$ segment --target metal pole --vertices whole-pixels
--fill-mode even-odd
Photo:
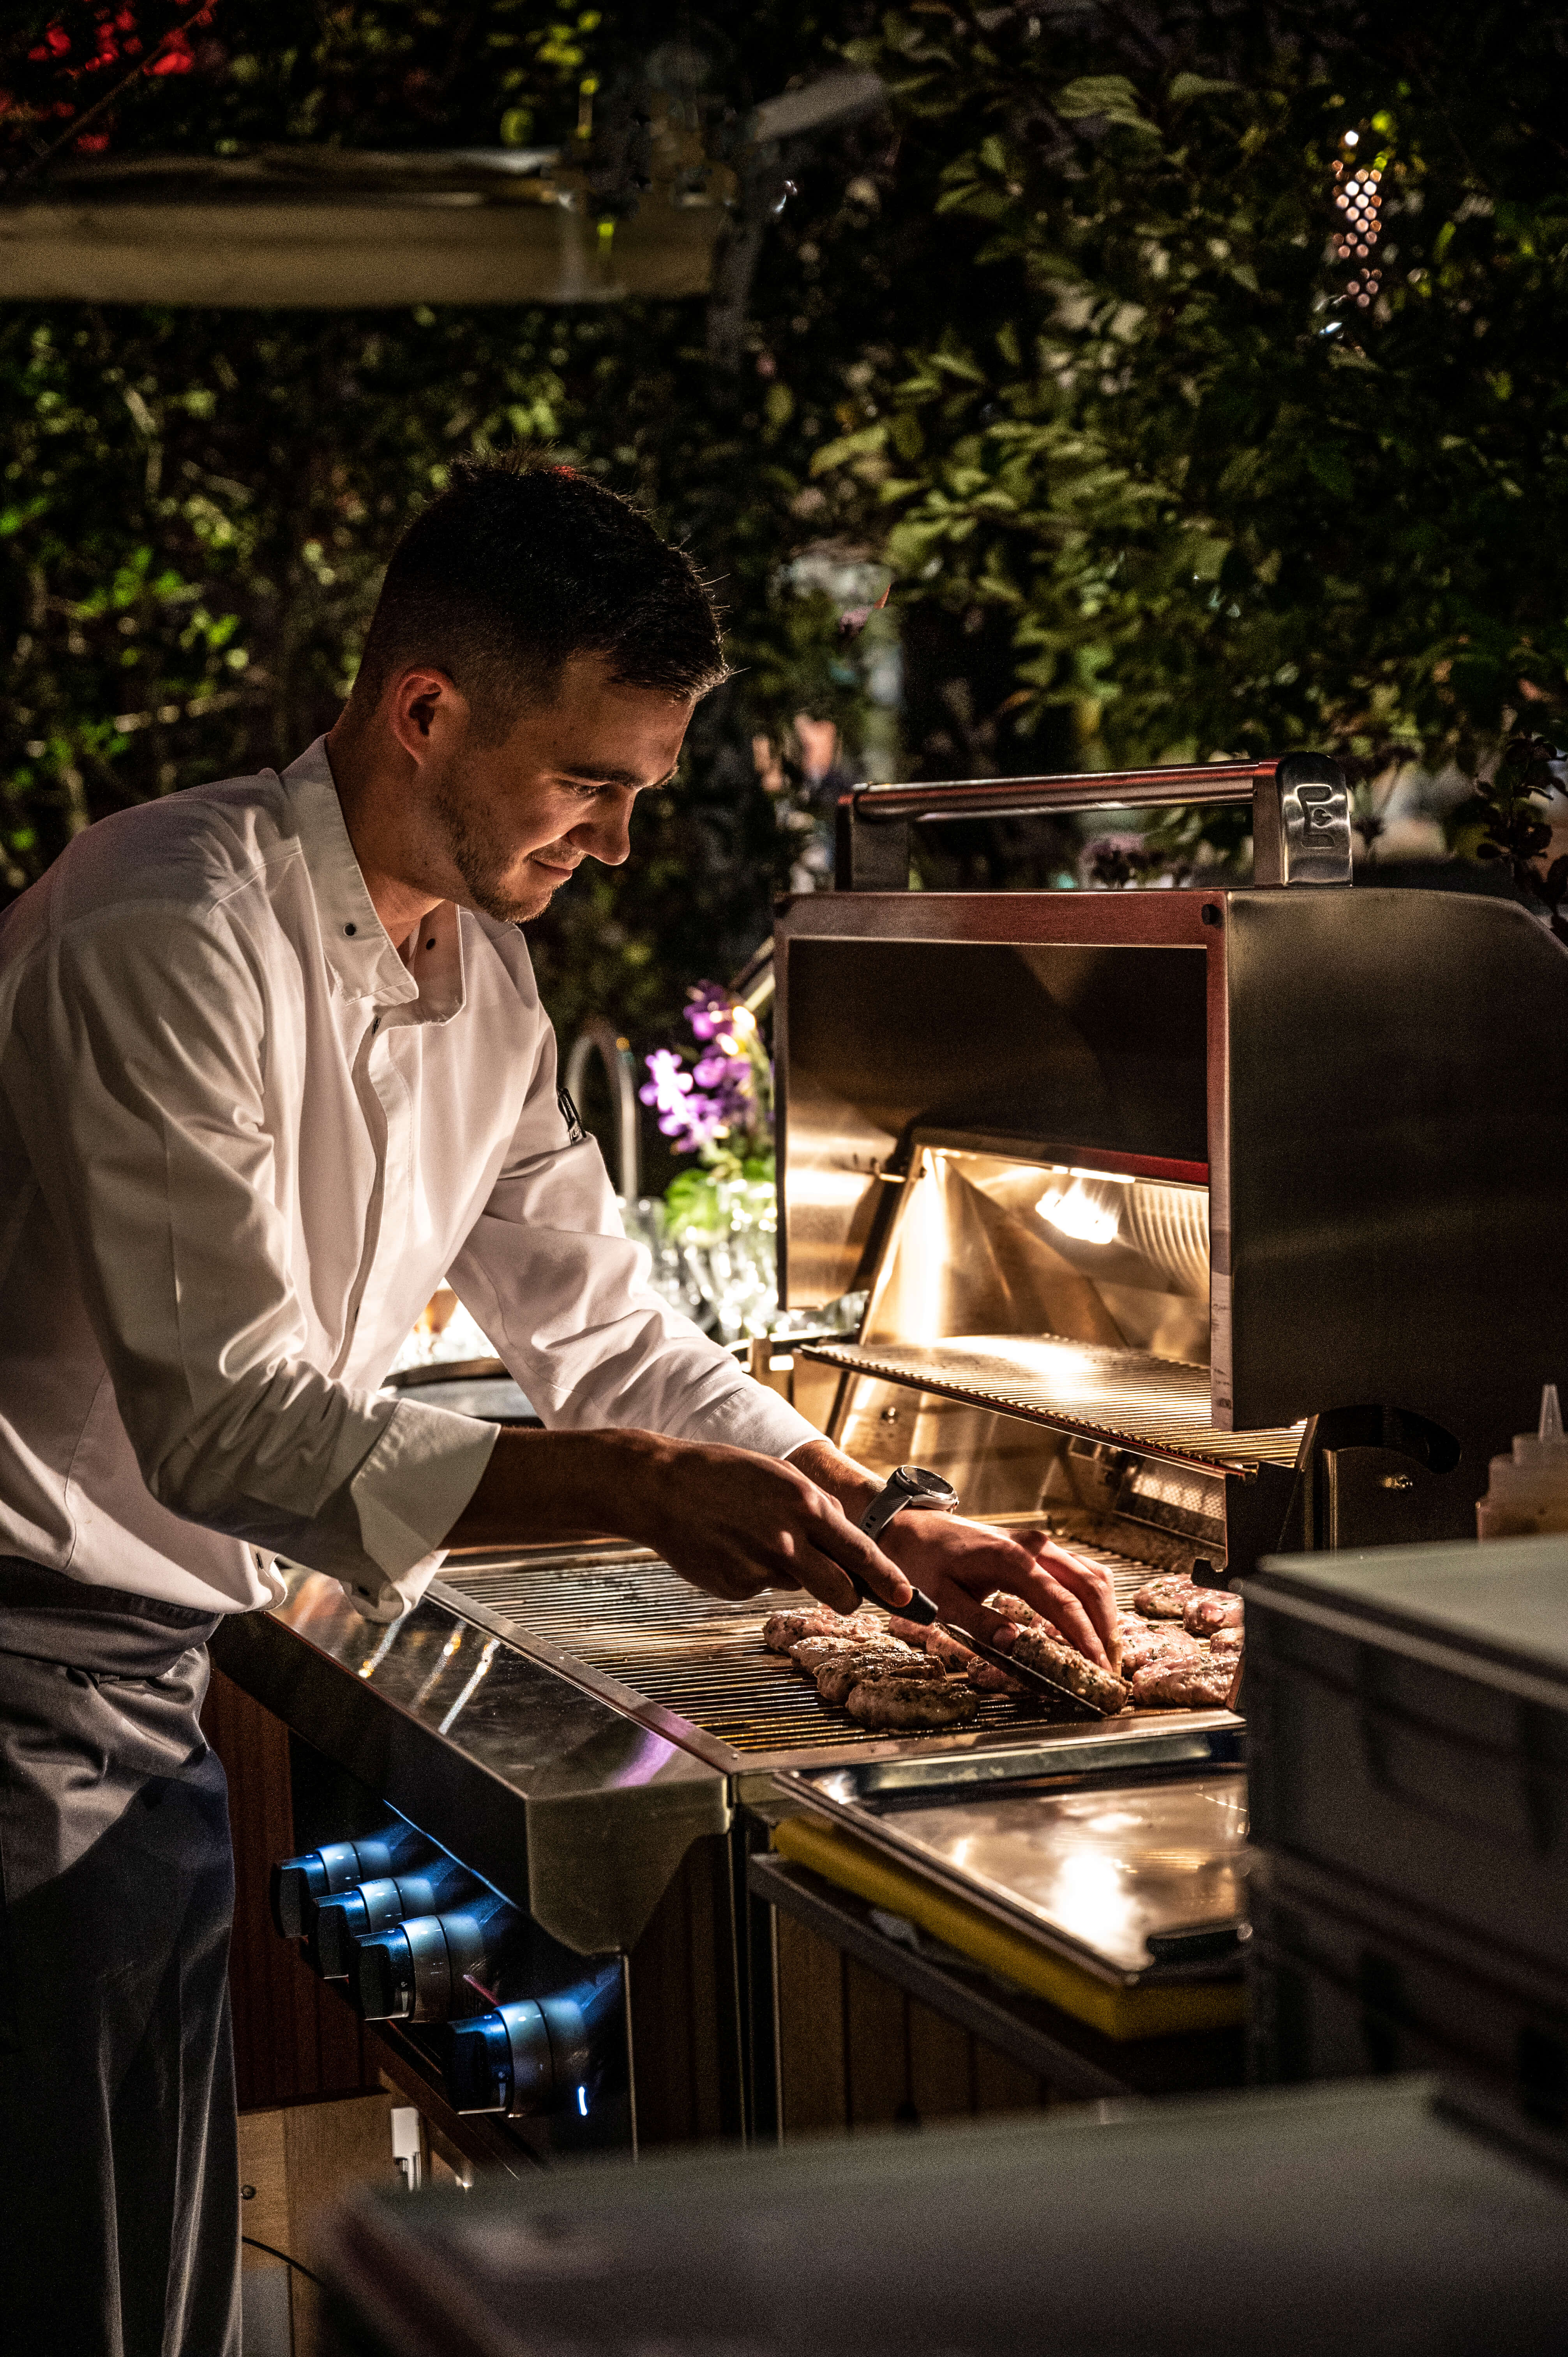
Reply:
[[[579,1104],[589,1060],[596,1052],[601,1060],[614,1101],[618,1192],[624,1203],[636,1203],[640,1194],[640,1135],[635,1064],[628,1042],[607,1019],[595,1017],[584,1025],[574,1042],[566,1066],[565,1085],[569,1095]]]

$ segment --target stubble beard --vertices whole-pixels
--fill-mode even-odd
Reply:
[[[542,882],[525,898],[517,897],[515,887],[508,888],[506,866],[492,839],[478,830],[470,813],[443,788],[433,796],[430,808],[441,833],[446,852],[462,879],[471,906],[499,923],[517,925],[542,913],[552,897],[551,888]]]

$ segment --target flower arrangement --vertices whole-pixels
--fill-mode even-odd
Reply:
[[[703,1167],[679,1174],[665,1195],[669,1233],[673,1243],[703,1243],[746,1231],[771,1235],[776,1230],[775,1166],[772,1134],[773,1086],[770,1061],[751,1009],[716,984],[703,982],[689,991],[685,1015],[699,1047],[689,1070],[682,1050],[660,1049],[644,1059],[650,1078],[639,1092],[642,1102],[656,1111],[660,1130],[679,1152],[696,1154]]]

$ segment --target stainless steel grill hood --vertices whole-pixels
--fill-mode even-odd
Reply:
[[[856,1342],[811,1353],[925,1394],[1201,1466],[1287,1465],[1316,1450],[1301,1544],[1468,1534],[1489,1456],[1531,1423],[1542,1379],[1557,1373],[1568,1277],[1568,955],[1517,906],[1484,896],[1362,888],[966,895],[840,891],[783,903],[777,928],[783,1297],[797,1308],[869,1286],[873,1300]],[[1113,1193],[1144,1203],[1140,1253],[1095,1245],[1096,1205]],[[1040,1216],[1079,1188],[1065,1230]],[[1117,1264],[1103,1284],[1084,1274],[1096,1259]]]

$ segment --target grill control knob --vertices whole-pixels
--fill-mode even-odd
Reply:
[[[349,1890],[317,1900],[306,1941],[306,1960],[325,1979],[347,1978],[353,1971],[356,1942],[398,1925],[408,1919],[435,1914],[481,1895],[481,1887],[471,1874],[456,1861],[440,1856],[413,1871],[366,1881]]]
[[[433,1880],[427,1874],[371,1879],[346,1892],[318,1900],[306,1941],[306,1958],[316,1971],[328,1979],[346,1978],[351,1970],[356,1940],[400,1923],[408,1917],[434,1914],[439,1902]]]
[[[507,1934],[519,1919],[517,1910],[491,1892],[468,1906],[446,1912],[411,1918],[395,1927],[356,1942],[349,1989],[357,2007],[364,2018],[440,2022],[467,2008],[468,1994],[463,1986],[467,1975],[488,1981]]]
[[[274,1922],[284,1937],[295,1939],[305,1936],[315,1902],[371,1876],[383,1876],[391,1872],[391,1856],[384,1844],[370,1841],[360,1843],[334,1843],[273,1866],[271,1894]]]
[[[514,2118],[537,2116],[577,2104],[585,2112],[587,2085],[596,2072],[606,2034],[618,2013],[621,1984],[618,1966],[611,1966],[595,1979],[541,1999],[514,2001],[449,2027],[444,2042],[443,2076],[448,2099],[458,2113],[499,2113]]]
[[[274,1864],[271,1876],[271,1909],[275,1927],[284,1938],[299,1939],[307,1933],[315,1906],[321,1900],[372,1879],[390,1877],[401,1864],[412,1864],[417,1851],[430,1847],[411,1824],[397,1820],[373,1835],[329,1844]]]

